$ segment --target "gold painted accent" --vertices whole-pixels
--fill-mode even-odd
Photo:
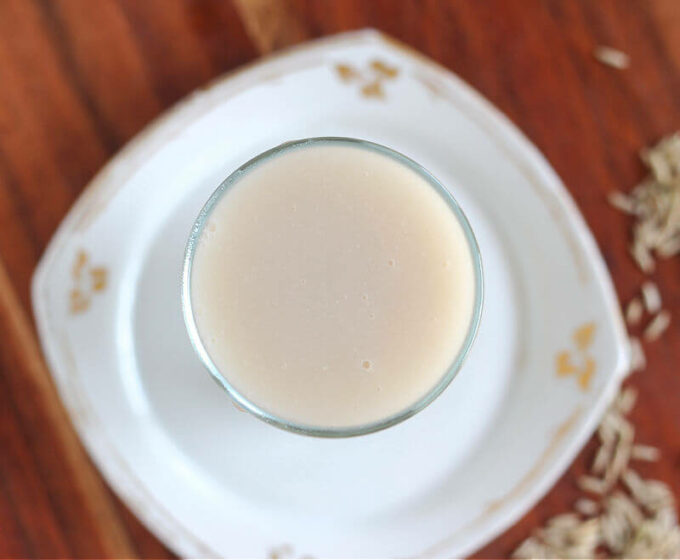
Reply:
[[[79,314],[89,309],[91,302],[92,295],[96,292],[102,292],[106,288],[108,280],[108,272],[105,267],[97,266],[90,266],[90,258],[86,251],[80,249],[77,254],[72,268],[73,286],[69,294],[69,307],[72,314]]]
[[[591,357],[587,357],[585,366],[580,373],[578,378],[578,382],[581,389],[585,391],[589,388],[591,379],[594,374],[596,369],[596,365],[595,360]]]
[[[354,80],[352,79],[358,78],[357,72],[350,66],[343,64],[336,64],[336,70],[342,80],[347,81]]]
[[[82,249],[78,253],[72,269],[72,274],[74,279],[77,280],[81,277],[82,271],[88,259],[87,255]]]
[[[107,282],[107,270],[102,267],[98,267],[90,269],[90,276],[91,278],[93,291],[102,291],[106,288]]]
[[[375,97],[384,98],[384,92],[380,81],[377,80],[365,85],[361,88],[361,92],[364,97]]]
[[[363,97],[383,99],[385,95],[383,84],[385,81],[395,79],[399,73],[399,69],[384,62],[378,59],[375,59],[369,62],[367,70],[362,71],[348,64],[341,63],[335,64],[335,69],[341,80],[346,83],[352,83],[357,82],[360,86],[360,92]]]
[[[595,322],[590,322],[585,324],[579,328],[574,332],[573,339],[576,345],[579,350],[584,351],[589,348],[592,343],[596,327]]]
[[[572,336],[572,340],[576,348],[575,351],[562,350],[556,354],[555,363],[556,374],[561,377],[571,375],[576,375],[577,381],[579,386],[583,391],[587,391],[590,387],[591,381],[596,371],[596,361],[589,352],[589,348],[592,346],[596,330],[596,324],[593,322],[586,322],[575,330]]]
[[[70,308],[72,313],[79,313],[84,311],[88,309],[90,302],[89,297],[84,294],[80,289],[76,288],[70,292]]]
[[[571,361],[570,352],[564,351],[557,354],[556,364],[557,374],[560,376],[570,375],[577,372],[576,368]]]
[[[395,78],[398,74],[398,69],[394,67],[390,67],[383,62],[379,60],[375,60],[371,62],[371,68],[378,74],[386,77],[387,78]]]

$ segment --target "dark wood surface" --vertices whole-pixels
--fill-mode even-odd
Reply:
[[[644,173],[636,155],[639,148],[680,127],[680,2],[675,0],[453,1],[383,0],[0,0],[0,359],[0,557],[168,557],[172,554],[135,519],[104,483],[81,448],[58,398],[37,346],[29,303],[29,280],[40,254],[65,213],[92,176],[119,148],[163,110],[209,79],[276,49],[326,34],[370,26],[395,36],[459,74],[505,112],[542,150],[573,194],[598,241],[622,299],[629,299],[643,279],[626,254],[628,220],[608,207],[603,198],[610,189],[632,187]],[[643,469],[643,474],[669,482],[680,493],[680,265],[678,259],[662,263],[656,275],[666,305],[676,316],[668,335],[648,347],[649,369],[631,378],[642,394],[633,416],[640,441],[663,448],[663,461]],[[504,557],[545,518],[569,508],[578,494],[574,482],[592,454],[592,442],[553,490],[511,529],[476,554],[479,558]],[[615,45],[631,55],[630,69],[620,72],[594,62],[591,52],[597,44]]]

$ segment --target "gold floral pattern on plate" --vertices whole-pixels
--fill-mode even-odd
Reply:
[[[572,335],[572,341],[575,349],[570,350],[564,350],[557,353],[555,361],[556,372],[558,376],[563,377],[575,375],[580,388],[585,391],[589,390],[592,378],[596,370],[596,361],[589,351],[593,343],[596,331],[596,324],[593,322],[586,322],[575,330]]]
[[[399,73],[399,69],[378,59],[370,61],[367,68],[363,70],[348,64],[336,64],[335,69],[341,80],[347,83],[354,83],[360,85],[360,92],[363,97],[381,99],[385,97],[384,82],[395,79]]]
[[[106,289],[108,281],[108,271],[105,267],[92,265],[88,253],[81,249],[76,255],[72,268],[72,276],[73,286],[70,291],[69,296],[69,309],[72,314],[79,314],[89,309],[93,295]]]

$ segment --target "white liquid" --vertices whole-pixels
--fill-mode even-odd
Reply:
[[[198,244],[193,265],[191,298],[200,338],[217,368],[241,394],[264,410],[290,421],[318,427],[351,427],[382,420],[414,404],[438,383],[459,352],[469,328],[475,297],[475,281],[472,257],[463,231],[454,214],[435,189],[411,169],[389,157],[364,148],[333,144],[316,145],[296,148],[261,163],[230,188],[214,208]]]

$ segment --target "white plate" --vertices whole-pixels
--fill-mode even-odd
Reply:
[[[274,553],[296,556],[460,556],[472,551],[516,520],[554,483],[589,436],[627,368],[629,352],[612,285],[590,233],[555,173],[535,148],[495,108],[452,74],[373,31],[328,38],[264,61],[197,92],[144,131],[103,169],[67,216],[47,250],[34,276],[33,297],[40,337],[61,396],[86,447],[110,484],[134,511],[168,546],[183,556],[264,556]],[[185,241],[198,210],[218,183],[243,161],[288,139],[324,135],[361,137],[393,147],[423,164],[448,185],[466,212],[477,235],[484,260],[487,295],[479,338],[462,372],[434,404],[405,423],[373,435],[346,440],[321,440],[280,431],[236,410],[202,368],[187,339],[180,310],[180,272]]]

